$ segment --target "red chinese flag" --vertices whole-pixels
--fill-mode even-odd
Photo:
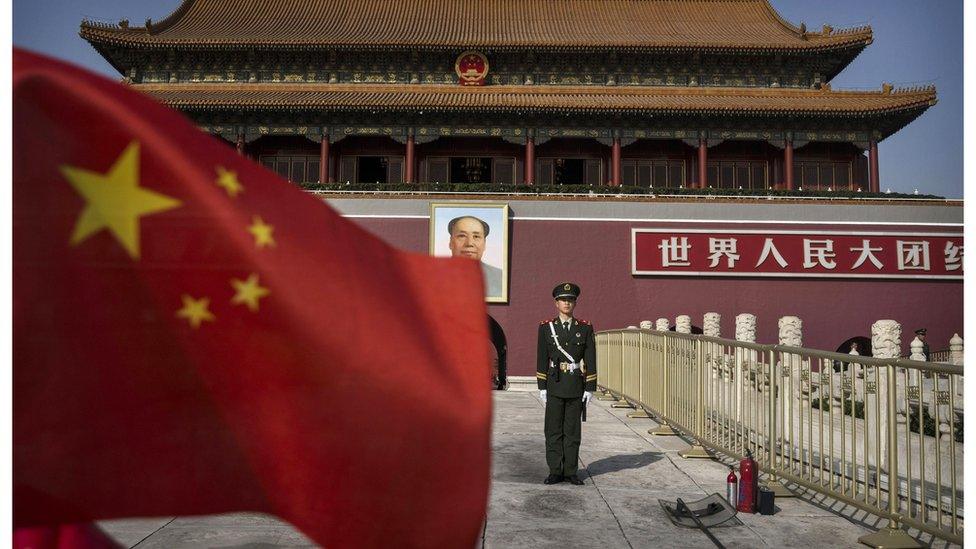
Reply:
[[[253,511],[271,513],[291,522],[316,542],[331,547],[403,546],[470,547],[477,537],[486,508],[490,451],[489,341],[480,270],[475,262],[401,253],[345,220],[323,203],[240,156],[225,143],[201,133],[182,116],[121,85],[51,59],[15,50],[13,77],[13,253],[14,527],[25,528],[125,517]]]

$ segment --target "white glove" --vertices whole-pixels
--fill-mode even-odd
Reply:
[[[545,404],[547,400],[547,390],[544,389],[539,391],[539,394],[541,401]]]
[[[583,396],[582,399],[583,404],[586,405],[592,398],[592,392],[586,391],[585,391]]]

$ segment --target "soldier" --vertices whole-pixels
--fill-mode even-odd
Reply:
[[[927,339],[927,328],[921,328],[914,331],[917,337],[923,344],[923,353],[925,357],[925,361],[930,361],[930,349],[926,339]]]
[[[558,315],[541,323],[538,333],[537,380],[541,399],[545,405],[545,418],[546,458],[550,473],[543,483],[554,484],[566,480],[576,486],[584,483],[577,476],[579,446],[581,441],[581,414],[596,388],[597,373],[595,340],[593,327],[586,321],[574,318],[573,313],[580,291],[579,287],[572,283],[562,283],[552,291]]]

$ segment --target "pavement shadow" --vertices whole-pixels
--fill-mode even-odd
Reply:
[[[637,454],[618,455],[600,459],[587,464],[586,469],[590,477],[594,477],[599,475],[632,469],[639,469],[651,464],[664,458],[663,452],[653,452],[650,451]]]

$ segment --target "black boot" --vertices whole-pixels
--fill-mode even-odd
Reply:
[[[555,484],[559,483],[563,481],[563,477],[561,475],[551,474],[544,480],[544,484],[548,485]]]
[[[580,479],[579,479],[577,475],[571,475],[567,477],[564,478],[567,480],[573,485],[582,485],[585,483]]]

